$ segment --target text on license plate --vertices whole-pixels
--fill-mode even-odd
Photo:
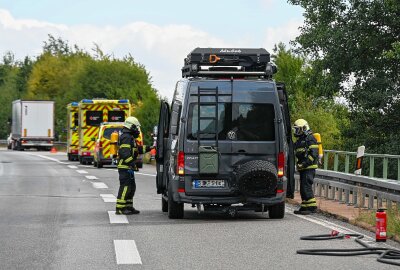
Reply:
[[[224,188],[225,186],[225,180],[194,180],[193,183],[193,188]]]

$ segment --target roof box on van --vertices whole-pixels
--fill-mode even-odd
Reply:
[[[276,72],[276,67],[270,63],[270,54],[263,48],[256,49],[246,48],[196,48],[185,58],[182,70],[182,77],[191,77],[202,76],[207,77],[240,76],[240,77],[247,76],[270,77]]]

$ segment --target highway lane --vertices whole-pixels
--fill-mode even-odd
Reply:
[[[108,167],[100,169],[67,161],[65,153],[54,154],[31,151],[19,152],[0,150],[0,240],[2,244],[0,248],[0,269],[7,269],[209,269],[313,269],[317,267],[321,269],[393,269],[393,266],[377,263],[374,255],[359,257],[333,257],[297,255],[295,250],[303,248],[354,248],[360,246],[351,240],[323,242],[310,242],[300,241],[299,237],[303,235],[328,233],[332,227],[346,226],[349,230],[355,227],[319,216],[302,218],[289,214],[282,220],[269,220],[266,215],[250,212],[240,213],[238,218],[233,219],[221,214],[199,213],[193,208],[185,206],[185,220],[169,220],[166,214],[162,213],[160,197],[155,192],[154,167],[148,165],[137,174],[137,193],[134,200],[135,207],[142,211],[140,215],[130,216],[125,219],[113,214],[118,185],[116,168]],[[356,229],[362,233],[372,234]]]

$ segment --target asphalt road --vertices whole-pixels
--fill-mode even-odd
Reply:
[[[115,168],[107,167],[100,169],[67,161],[65,153],[54,154],[33,151],[17,152],[0,149],[0,269],[220,269],[393,269],[397,267],[376,262],[376,255],[353,257],[334,257],[297,255],[295,250],[307,248],[360,248],[352,239],[318,242],[300,241],[299,237],[304,235],[329,233],[333,227],[344,232],[354,230],[372,236],[368,232],[319,215],[303,217],[299,217],[290,213],[293,209],[288,208],[286,217],[282,220],[270,220],[267,215],[251,212],[241,212],[237,218],[232,218],[216,213],[197,213],[196,209],[185,205],[185,220],[169,220],[166,214],[162,213],[160,197],[155,191],[155,168],[147,164],[136,176],[137,184],[137,193],[134,200],[135,207],[141,210],[141,214],[125,218],[113,215],[115,208],[115,197],[119,184]]]

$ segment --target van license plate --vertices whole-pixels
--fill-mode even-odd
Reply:
[[[194,180],[193,183],[193,188],[224,188],[225,186],[225,180]]]

